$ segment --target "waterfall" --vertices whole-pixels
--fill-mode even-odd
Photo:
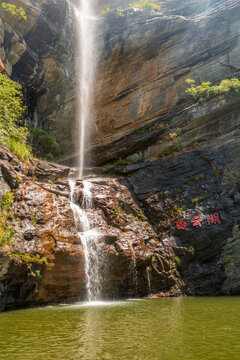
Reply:
[[[80,207],[76,202],[74,196],[76,185],[75,181],[69,179],[71,208],[74,215],[75,224],[78,235],[81,240],[84,252],[87,301],[99,300],[101,296],[100,261],[99,237],[99,233],[91,222],[88,215],[88,211],[92,206],[91,182],[87,180],[83,180],[85,160],[85,151],[87,143],[87,127],[91,121],[90,117],[92,102],[91,92],[94,84],[95,62],[95,57],[96,48],[94,38],[96,30],[95,26],[96,20],[93,15],[93,0],[79,0],[77,5],[73,6],[76,20],[77,36],[76,67],[77,91],[77,113],[76,113],[79,131],[77,144],[78,162],[78,173],[77,178],[82,180],[83,188],[82,201]]]
[[[77,92],[77,119],[79,126],[78,147],[77,151],[79,155],[79,178],[83,178],[84,161],[84,157],[86,146],[87,126],[90,122],[90,116],[92,104],[91,90],[93,89],[95,73],[96,53],[96,45],[94,39],[96,31],[96,18],[94,17],[93,0],[78,0],[78,6],[74,6],[75,17],[76,15],[77,37],[76,66]]]
[[[101,287],[100,266],[101,264],[99,254],[101,250],[98,242],[99,234],[93,223],[89,219],[87,212],[92,207],[92,203],[91,184],[88,180],[83,180],[83,191],[81,207],[77,205],[74,196],[75,187],[75,183],[73,180],[69,180],[71,199],[71,208],[73,212],[74,216],[75,224],[78,235],[81,240],[83,247],[84,252],[85,268],[86,282],[87,300],[90,301],[99,300],[101,296]]]

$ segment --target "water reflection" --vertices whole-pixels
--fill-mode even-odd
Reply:
[[[240,298],[179,298],[103,303],[80,303],[69,306],[60,306],[11,312],[0,314],[0,358],[6,360],[54,360],[136,360],[194,360],[202,359],[206,360],[239,359],[240,349],[239,339],[240,331],[239,320]]]

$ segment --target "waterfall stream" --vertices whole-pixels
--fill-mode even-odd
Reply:
[[[91,92],[94,83],[95,63],[95,55],[96,47],[94,42],[95,28],[95,19],[93,15],[93,6],[91,0],[79,0],[78,4],[73,6],[76,20],[77,36],[76,67],[77,91],[77,120],[79,127],[77,151],[79,155],[78,160],[78,179],[83,179],[87,133],[87,127],[90,121],[91,105],[92,101]],[[83,246],[85,262],[86,290],[88,301],[95,301],[100,299],[101,295],[100,263],[99,256],[99,246],[98,242],[99,236],[98,232],[94,227],[89,218],[88,211],[92,206],[91,182],[87,180],[82,180],[83,186],[83,192],[82,203],[78,205],[75,200],[74,195],[76,182],[71,179],[69,182],[71,196],[70,198],[72,210],[74,214],[75,224],[78,234]]]
[[[74,196],[75,182],[71,180],[69,182],[70,187],[71,201],[71,206],[74,216],[75,224],[78,235],[81,240],[83,246],[85,263],[86,287],[87,296],[87,300],[90,301],[99,300],[101,296],[101,289],[100,266],[100,261],[99,252],[100,252],[98,240],[99,238],[99,234],[93,223],[89,219],[87,212],[92,206],[91,187],[91,183],[87,180],[83,180],[83,194],[81,206],[77,205]]]

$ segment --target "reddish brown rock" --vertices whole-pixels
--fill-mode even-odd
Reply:
[[[0,265],[0,283],[3,290],[1,294],[1,302],[2,308],[10,308],[32,304],[44,304],[53,302],[70,301],[86,298],[86,282],[84,248],[78,234],[76,226],[70,200],[70,188],[66,179],[52,181],[48,180],[50,168],[55,166],[55,172],[67,171],[62,168],[42,162],[31,161],[31,171],[36,174],[33,181],[28,175],[23,173],[24,169],[30,172],[19,161],[9,164],[10,153],[2,147],[1,157],[2,167],[8,163],[9,173],[7,180],[12,189],[14,185],[13,179],[15,175],[21,176],[21,181],[14,194],[15,198],[11,211],[12,215],[9,221],[9,225],[14,231],[11,244],[2,245],[0,249],[1,260]],[[91,178],[92,205],[86,210],[89,221],[96,227],[98,234],[96,239],[100,265],[99,269],[101,276],[101,298],[111,298],[133,296],[144,296],[152,292],[167,291],[176,286],[180,281],[174,267],[174,253],[161,242],[139,206],[133,198],[126,185],[124,179],[108,178]],[[75,188],[75,200],[81,208],[83,205],[83,182],[78,181]],[[19,166],[18,173],[14,171],[14,167]],[[41,163],[42,173],[38,172]],[[16,273],[14,282],[12,273]],[[46,168],[44,173],[44,164]],[[41,178],[40,182],[37,177]]]

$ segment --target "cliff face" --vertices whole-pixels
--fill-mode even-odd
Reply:
[[[82,242],[77,233],[80,229],[81,224],[76,225],[70,201],[70,191],[67,178],[70,172],[69,168],[61,167],[39,161],[31,161],[28,166],[23,165],[4,148],[0,148],[1,188],[9,191],[14,188],[14,198],[10,209],[4,212],[6,219],[4,226],[0,228],[8,235],[11,228],[11,238],[9,243],[1,244],[0,259],[1,309],[9,309],[19,306],[85,299],[86,295],[86,281],[84,253]],[[147,296],[150,292],[161,293],[157,296],[174,295],[180,295],[181,291],[179,287],[185,285],[179,278],[176,268],[173,251],[160,242],[158,237],[148,220],[129,191],[124,178],[92,178],[92,204],[87,211],[88,217],[97,227],[98,233],[98,261],[100,265],[102,297],[111,298],[131,296]],[[83,200],[83,189],[82,182],[78,181],[75,190],[75,201],[81,208]]]
[[[233,253],[238,251],[239,197],[239,179],[240,171],[238,154],[239,150],[239,94],[219,95],[194,103],[185,95],[186,78],[193,78],[199,83],[206,81],[217,83],[226,78],[239,77],[239,54],[240,50],[239,37],[239,2],[231,1],[205,2],[186,1],[176,6],[176,2],[168,1],[162,4],[163,14],[126,11],[121,18],[113,11],[106,16],[104,34],[106,34],[100,74],[103,83],[101,96],[96,108],[98,132],[103,145],[93,149],[95,164],[105,164],[105,170],[122,173],[126,175],[138,200],[142,202],[146,214],[163,241],[174,247],[175,254],[181,259],[180,270],[193,294],[239,294],[238,273],[236,269],[236,258]],[[186,229],[178,229],[176,224],[178,220],[186,221]],[[193,220],[196,215],[202,220],[201,225],[194,226]],[[194,252],[194,257],[190,259],[183,248],[187,248]]]
[[[162,5],[162,13],[126,10],[123,16],[118,16],[117,12],[112,11],[106,15],[101,37],[105,37],[99,74],[102,85],[100,96],[97,97],[96,114],[96,121],[101,142],[108,143],[120,138],[134,131],[143,125],[187,107],[189,103],[185,91],[187,87],[185,80],[190,77],[200,82],[209,81],[215,83],[227,77],[234,77],[239,71],[239,27],[238,23],[239,13],[239,2],[234,0],[219,1],[210,6],[207,1],[203,1],[198,11],[190,16],[185,15],[184,10],[194,9],[195,1],[184,1],[185,8],[179,9],[171,8],[176,2],[168,2]]]
[[[9,15],[4,9],[0,8],[0,71],[4,71],[8,75],[22,84],[24,89],[26,102],[28,106],[28,122],[30,126],[42,128],[53,132],[60,147],[59,152],[60,154],[72,152],[72,132],[74,128],[74,99],[75,93],[73,85],[75,77],[72,44],[74,33],[72,26],[73,21],[71,8],[66,1],[57,2],[53,0],[31,1],[19,0],[15,2],[16,6],[24,8],[28,20],[21,19],[20,21],[16,16]]]
[[[100,50],[98,77],[94,91],[96,100],[94,112],[95,124],[91,139],[93,145],[89,151],[94,169],[88,169],[91,174],[98,172],[102,177],[92,177],[93,205],[88,214],[101,230],[100,243],[107,268],[102,268],[105,275],[102,285],[106,297],[144,295],[150,292],[173,295],[186,294],[201,295],[240,294],[240,280],[238,268],[240,183],[239,140],[239,93],[213,96],[196,103],[185,94],[187,78],[193,78],[199,83],[206,81],[217,83],[226,78],[239,77],[240,65],[239,20],[240,10],[239,1],[204,1],[184,0],[179,3],[169,0],[161,2],[161,13],[142,11],[124,10],[122,14],[114,10],[99,18],[99,31],[96,35]],[[17,189],[12,207],[13,217],[10,221],[16,235],[13,245],[5,245],[1,250],[1,269],[0,276],[2,308],[83,298],[85,293],[85,281],[83,249],[75,228],[67,178],[70,168],[33,160],[27,168],[1,147],[1,197],[12,189]],[[67,162],[74,161],[71,142],[66,146],[74,127],[74,90],[72,53],[55,53],[59,47],[63,52],[62,40],[71,44],[68,30],[72,21],[65,3],[48,0],[37,4],[21,2],[27,9],[29,18],[27,23],[15,24],[3,14],[1,57],[7,72],[11,61],[13,66],[12,75],[23,83],[33,110],[32,119],[55,130],[65,153],[71,153]],[[75,196],[80,207],[82,203],[82,183],[78,182]],[[97,11],[108,6],[107,2],[99,2]],[[136,285],[133,268],[134,258],[138,276]],[[16,49],[26,49],[24,52],[16,58]],[[147,281],[150,273],[151,292]],[[194,222],[196,216],[201,224]]]

